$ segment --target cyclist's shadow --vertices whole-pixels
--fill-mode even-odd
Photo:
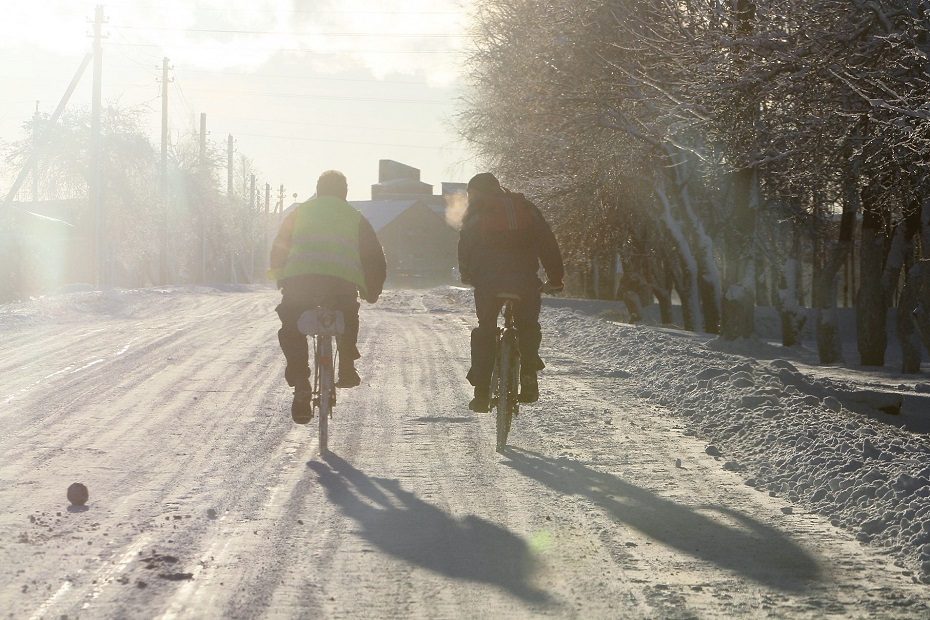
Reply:
[[[658,542],[703,561],[709,562],[765,585],[787,591],[802,591],[822,578],[822,570],[811,555],[782,532],[743,513],[723,506],[705,506],[689,507],[661,497],[611,474],[597,471],[573,459],[548,457],[531,451],[511,448],[504,454],[509,458],[504,464],[566,495],[587,498],[617,520]]]
[[[528,583],[535,570],[531,549],[524,540],[507,529],[474,515],[457,519],[402,488],[398,480],[370,477],[330,452],[325,458],[325,464],[313,460],[307,464],[318,476],[329,500],[361,527],[359,534],[385,553],[451,578],[486,583],[501,588],[530,603],[551,604],[550,596]]]

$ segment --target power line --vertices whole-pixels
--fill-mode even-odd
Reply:
[[[237,132],[236,137],[251,137],[302,141],[307,142],[329,143],[400,148],[410,148],[432,150],[440,150],[451,148],[462,151],[467,150],[467,147],[432,146],[389,143],[381,143],[362,141],[356,141],[337,139],[313,138],[307,138],[290,135],[281,135],[265,134],[245,133]]]
[[[460,16],[465,13],[461,11],[425,11],[419,10],[415,11],[407,10],[356,10],[308,9],[304,10],[298,9],[289,9],[287,10],[276,10],[275,13],[318,15],[414,15],[437,15]],[[134,8],[143,8],[164,9],[162,5],[151,3],[138,2],[134,0],[129,0],[122,2],[115,0],[109,0],[107,4],[111,6],[124,6],[129,5]],[[236,9],[230,9],[197,7],[195,12],[224,13],[228,14],[236,12]]]
[[[248,48],[253,52],[273,52],[310,53],[320,56],[338,56],[350,54],[463,54],[467,50],[455,50],[451,49],[443,50],[389,50],[355,49],[329,52],[316,50],[308,47],[292,48],[263,47],[261,48]],[[128,43],[110,42],[111,46],[181,49],[191,49],[202,50],[205,45],[167,45],[152,43]]]
[[[186,96],[182,87],[179,81],[176,78],[173,82],[176,91],[183,105],[187,108],[189,112],[193,114],[195,112],[191,104]]]
[[[232,34],[257,35],[281,35],[335,37],[379,37],[402,38],[474,38],[475,35],[463,33],[401,33],[384,31],[380,32],[303,32],[260,30],[205,28],[177,28],[152,26],[115,25],[110,28],[129,30],[138,30],[168,32]]]
[[[447,135],[443,132],[435,131],[431,131],[401,127],[377,127],[342,124],[312,123],[297,121],[291,121],[279,119],[269,119],[253,117],[233,116],[224,116],[224,119],[258,122],[265,122],[306,127],[348,129],[355,129],[373,131],[396,131],[406,133],[412,133],[428,135]]]
[[[190,90],[219,94],[234,94],[240,96],[250,96],[284,98],[297,98],[309,100],[319,100],[353,102],[364,102],[410,104],[441,105],[449,104],[447,100],[403,99],[379,98],[321,95],[314,93],[285,93],[262,91],[246,91],[234,89],[219,89],[191,86]]]
[[[425,81],[403,80],[386,80],[374,78],[342,78],[326,76],[316,76],[301,74],[292,74],[288,75],[282,74],[273,74],[239,71],[234,71],[203,69],[188,67],[180,65],[183,71],[201,73],[224,75],[233,75],[258,78],[268,78],[298,80],[329,81],[339,82],[370,83],[401,85],[432,86],[429,82]]]

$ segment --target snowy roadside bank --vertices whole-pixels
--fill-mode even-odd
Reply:
[[[719,457],[724,468],[741,472],[750,486],[780,496],[831,519],[834,524],[853,531],[862,542],[883,546],[896,556],[898,565],[916,579],[930,584],[930,437],[890,426],[860,412],[861,396],[825,381],[808,378],[785,360],[761,362],[752,358],[713,350],[711,346],[649,327],[625,325],[585,316],[566,308],[544,309],[541,320],[546,341],[613,372],[628,371],[640,397],[688,420],[693,434],[708,440],[708,453]]]

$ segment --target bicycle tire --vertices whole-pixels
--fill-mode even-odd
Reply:
[[[497,365],[499,370],[497,378],[497,389],[498,393],[496,411],[496,452],[502,452],[506,446],[507,437],[509,433],[509,424],[510,396],[508,392],[509,374],[510,370],[508,362],[509,356],[509,344],[502,337],[500,345],[500,350]]]
[[[320,343],[317,363],[320,370],[320,400],[319,423],[319,448],[321,456],[328,452],[328,421],[333,407],[334,377],[334,372],[332,350],[332,338],[328,336],[323,336]]]

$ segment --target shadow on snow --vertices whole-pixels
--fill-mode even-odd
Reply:
[[[820,567],[809,553],[781,532],[738,511],[719,506],[688,507],[660,497],[610,474],[599,472],[571,459],[547,457],[531,451],[508,448],[504,464],[560,493],[584,497],[601,507],[614,518],[657,542],[755,581],[766,586],[786,591],[802,591],[812,583],[822,578]],[[713,518],[713,512],[725,519]]]
[[[330,452],[325,458],[325,463],[311,461],[306,465],[317,474],[328,499],[360,526],[358,534],[384,552],[408,562],[454,579],[485,583],[501,588],[528,603],[550,603],[548,595],[529,584],[534,570],[534,560],[529,546],[523,539],[504,528],[474,515],[457,519],[402,488],[398,480],[370,477]]]

